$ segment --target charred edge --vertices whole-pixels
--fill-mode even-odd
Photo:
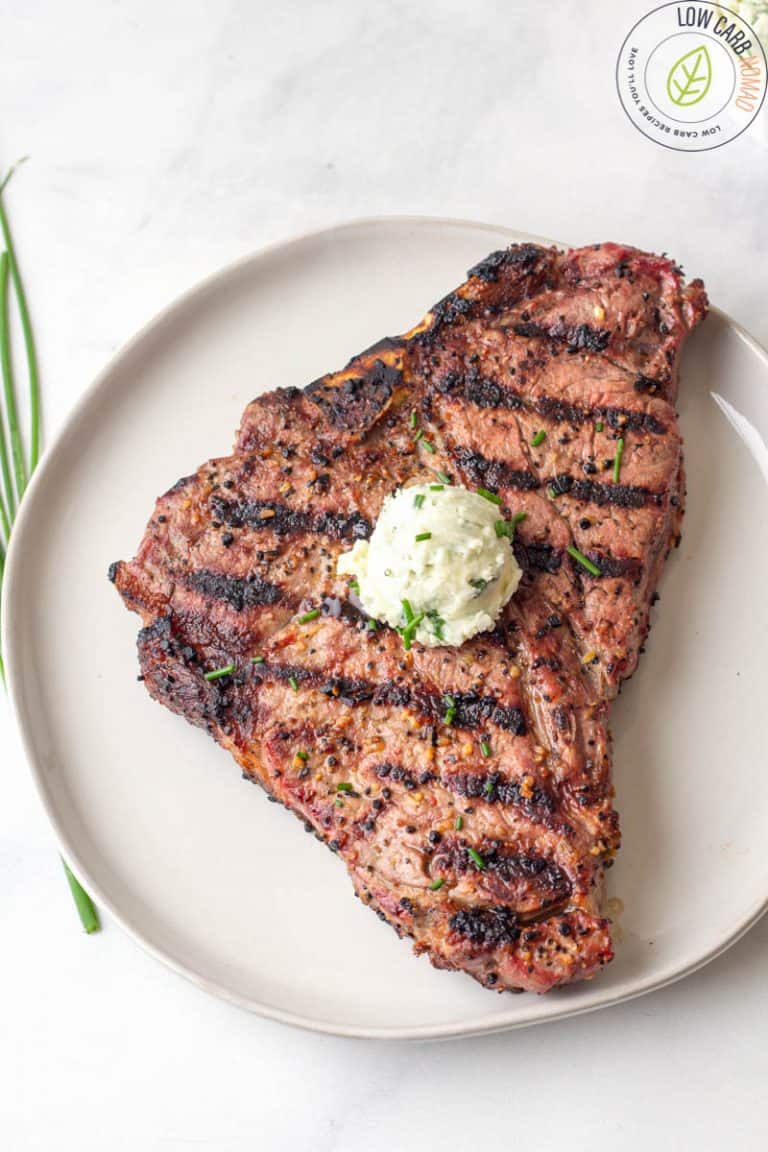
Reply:
[[[464,908],[455,913],[450,919],[449,924],[452,931],[469,940],[476,946],[489,949],[505,945],[515,945],[520,937],[521,931],[517,914],[505,905],[486,908]]]
[[[389,402],[402,377],[401,369],[386,364],[378,358],[365,368],[362,374],[334,383],[334,376],[323,376],[306,387],[306,394],[321,410],[331,425],[338,429],[361,432],[370,427]]]
[[[543,338],[565,344],[569,351],[598,353],[604,351],[610,342],[611,334],[609,330],[596,329],[587,324],[567,325],[562,319],[547,327],[534,322],[522,322],[514,325],[513,330],[517,336],[528,338]]]
[[[248,608],[274,604],[282,599],[283,593],[279,587],[264,580],[257,573],[252,573],[245,579],[230,576],[207,569],[201,569],[179,577],[185,586],[211,599],[228,602],[238,613]]]
[[[452,453],[457,464],[473,482],[483,485],[491,490],[502,487],[520,490],[533,490],[539,488],[539,480],[531,471],[510,468],[505,462],[487,458],[479,453],[467,448],[459,447]]]
[[[367,539],[372,533],[372,524],[358,512],[347,515],[327,511],[313,513],[268,501],[227,500],[220,496],[212,496],[210,503],[213,518],[231,527],[244,527],[269,530],[280,536],[304,533],[325,535],[335,540],[352,539]]]
[[[299,666],[289,665],[259,665],[258,677],[284,681],[295,680],[345,704],[353,706],[365,703],[399,707],[411,707],[434,721],[443,720],[445,708],[442,695],[431,693],[389,680],[377,685],[362,679],[331,676]],[[525,717],[520,709],[500,704],[495,698],[472,693],[451,693],[455,703],[454,723],[456,727],[476,728],[488,722],[519,737],[526,734]]]
[[[465,374],[450,372],[435,381],[435,388],[441,394],[464,399],[479,408],[517,410],[527,408],[556,423],[567,423],[578,425],[603,420],[612,430],[643,431],[659,435],[666,433],[666,426],[655,417],[645,412],[619,407],[597,406],[593,408],[586,408],[549,396],[539,396],[532,400],[525,400],[517,391],[503,386],[494,380],[471,371]]]
[[[501,272],[506,268],[511,266],[525,273],[529,271],[538,264],[542,256],[546,254],[542,248],[534,245],[524,244],[493,252],[487,257],[468,270],[467,278],[475,277],[486,282],[493,282],[497,281]]]
[[[454,323],[458,320],[466,317],[472,312],[474,304],[472,300],[462,296],[457,292],[452,292],[443,298],[431,309],[432,323],[429,329],[417,336],[420,341],[429,340],[437,329]]]
[[[527,789],[518,781],[510,780],[497,773],[480,773],[460,772],[445,777],[440,781],[446,789],[464,798],[481,799],[490,804],[510,805],[524,809],[528,814],[552,813],[555,808],[555,801],[549,793],[537,785]]]
[[[355,361],[367,356],[384,353],[397,352],[404,350],[408,345],[408,341],[402,336],[395,337],[385,337],[377,341],[357,356],[353,357],[347,366],[350,367]]]
[[[662,504],[664,497],[664,493],[656,493],[647,488],[640,486],[613,484],[606,484],[589,480],[576,479],[565,473],[552,478],[548,485],[557,495],[570,494],[579,502],[593,503],[601,507],[610,505],[622,508],[639,509],[649,503]]]
[[[110,564],[107,573],[107,577],[110,582],[114,584],[116,581],[121,561],[117,561]]]

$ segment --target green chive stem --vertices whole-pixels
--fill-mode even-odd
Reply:
[[[296,677],[292,675],[287,679],[290,685],[294,692],[298,692],[299,684],[298,686],[298,681]]]
[[[429,885],[429,889],[432,891],[436,891],[440,889],[445,883],[445,878],[438,878]]]
[[[414,498],[414,505],[417,509],[421,509],[425,501],[425,495],[422,493],[418,493]]]
[[[429,441],[425,439],[422,439],[423,446],[429,453],[434,454],[436,450],[433,444]]]
[[[436,471],[435,474],[440,482],[444,485],[451,485],[451,478],[448,474],[443,471]]]
[[[339,782],[336,786],[337,792],[352,792],[353,788],[352,784],[348,782]]]
[[[463,818],[460,814],[455,818],[454,827],[456,831],[461,831],[463,827]]]
[[[8,254],[10,273],[14,288],[20,318],[28,365],[30,412],[30,436],[29,467],[30,475],[39,460],[40,430],[40,392],[36,349],[33,331],[25,293],[3,199],[3,193],[19,164],[15,164],[8,172],[0,185],[0,225]],[[9,425],[11,420],[10,409],[8,413]]]
[[[589,572],[594,576],[598,577],[602,575],[601,571],[598,566],[581,552],[573,545],[568,545],[566,550],[570,556]]]
[[[543,443],[546,438],[547,434],[545,430],[539,430],[535,435],[531,441],[531,445],[534,447],[538,447]]]
[[[486,863],[483,858],[473,847],[469,846],[467,849],[468,854],[472,860],[479,869],[483,869],[486,867]]]
[[[616,447],[616,452],[614,460],[613,475],[614,483],[618,484],[619,480],[621,465],[625,443],[623,437],[620,437],[617,442]]]
[[[229,675],[234,671],[235,667],[234,662],[227,665],[204,673],[204,679],[207,681],[212,681],[223,677]]]
[[[300,624],[305,624],[319,617],[321,613],[319,608],[311,610],[299,617],[298,622]]]
[[[260,664],[265,662],[265,657],[261,656],[256,656],[251,658],[251,662],[254,664]]]
[[[100,930],[100,923],[97,911],[90,897],[80,884],[64,860],[62,858],[62,863],[77,910],[83,927],[86,933],[90,934]]]
[[[485,488],[480,487],[476,489],[477,494],[495,505],[499,505],[503,502],[500,497],[495,493]]]
[[[603,421],[597,421],[595,426],[597,432],[602,432],[604,427]]]
[[[482,755],[487,758],[491,756],[491,745],[487,740],[483,740],[480,745]]]
[[[3,386],[7,404],[9,395],[13,398],[13,384],[11,358],[8,307],[9,262],[7,251],[0,254],[0,358],[2,365]],[[5,492],[5,503],[1,513],[6,540],[10,537],[10,529],[15,513],[15,498],[6,438],[4,419],[0,408],[0,464]],[[9,426],[11,419],[11,409],[9,405]],[[11,444],[13,448],[13,435],[11,431]]]
[[[430,540],[432,537],[432,532],[424,532],[416,535],[415,538],[415,542],[421,542]]]

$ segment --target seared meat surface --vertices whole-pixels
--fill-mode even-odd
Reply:
[[[491,255],[404,337],[386,339],[305,389],[275,390],[247,406],[232,456],[206,463],[159,499],[134,561],[114,564],[109,572],[126,604],[144,618],[138,646],[142,674],[152,697],[206,730],[235,756],[245,775],[290,809],[345,862],[358,895],[438,967],[463,970],[491,988],[540,991],[594,974],[613,956],[608,922],[600,911],[603,876],[619,845],[619,822],[611,801],[609,703],[636,665],[662,563],[679,534],[684,491],[682,448],[674,407],[680,344],[707,311],[701,281],[686,286],[672,261],[611,243],[563,253],[526,243]],[[465,486],[497,492],[504,516],[526,512],[513,541],[524,579],[495,628],[455,648],[404,647],[398,632],[370,623],[346,578],[336,577],[337,555],[371,533],[385,497],[402,484],[433,482],[440,471]]]

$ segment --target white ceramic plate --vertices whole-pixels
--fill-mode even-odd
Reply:
[[[305,835],[299,822],[242,781],[235,765],[209,738],[152,702],[136,678],[135,638],[138,626],[105,578],[109,562],[132,555],[157,495],[210,456],[228,453],[244,404],[262,389],[309,382],[382,336],[406,329],[482,256],[520,236],[500,228],[448,221],[395,219],[353,223],[272,248],[220,273],[169,308],[117,357],[80,403],[34,481],[16,528],[8,566],[3,614],[12,699],[32,769],[62,849],[98,900],[150,952],[212,992],[280,1021],[347,1035],[422,1038],[493,1031],[586,1011],[659,987],[695,969],[729,945],[759,917],[768,899],[768,782],[762,726],[768,693],[764,596],[768,527],[764,484],[768,477],[768,357],[740,328],[715,311],[691,342],[683,363],[681,407],[690,495],[683,544],[669,563],[649,650],[614,712],[616,784],[625,840],[609,889],[623,904],[616,961],[595,981],[541,997],[492,995],[461,974],[438,973],[355,900],[340,862]]]

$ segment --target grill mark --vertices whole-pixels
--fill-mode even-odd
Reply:
[[[215,494],[209,502],[213,518],[231,527],[248,527],[254,529],[267,529],[279,536],[306,533],[325,535],[335,540],[366,539],[372,534],[372,524],[361,514],[356,512],[346,515],[329,511],[319,513],[296,509],[271,501],[228,500]],[[265,512],[275,514],[264,517]]]
[[[504,853],[501,842],[497,841],[490,844],[483,842],[480,846],[480,853],[489,873],[493,873],[506,883],[517,881],[530,884],[543,901],[541,912],[546,908],[547,914],[551,914],[553,906],[562,904],[568,900],[573,890],[571,881],[561,867],[553,861],[541,856],[531,856],[519,853]],[[453,840],[441,846],[433,857],[433,871],[463,874],[476,868],[465,843],[459,840]]]
[[[535,571],[555,574],[561,566],[562,560],[562,553],[550,545],[533,542],[524,542],[517,532],[513,542],[513,549],[517,560],[523,571]]]
[[[466,799],[483,799],[485,803],[519,807],[532,817],[553,813],[556,806],[554,797],[537,784],[523,792],[523,785],[518,781],[508,779],[498,772],[486,773],[458,772],[441,778],[441,784],[447,790]]]
[[[294,678],[298,684],[307,686],[350,706],[366,703],[398,707],[411,707],[433,721],[441,721],[445,714],[444,695],[451,695],[455,703],[454,727],[474,729],[489,723],[516,736],[524,736],[527,730],[524,714],[519,708],[502,704],[495,698],[470,692],[451,692],[449,688],[442,694],[432,693],[418,686],[414,688],[390,680],[377,684],[363,679],[333,676],[298,665],[281,665],[265,663],[257,667],[257,677],[286,682]]]
[[[435,388],[439,393],[465,399],[480,408],[518,410],[524,408],[556,423],[585,424],[601,419],[614,430],[641,431],[662,435],[667,431],[666,425],[649,413],[628,408],[602,405],[588,408],[548,395],[540,395],[532,399],[525,399],[515,390],[504,386],[493,380],[471,371],[465,374],[451,372],[435,381]]]
[[[666,426],[653,416],[647,413],[622,407],[613,407],[600,405],[590,408],[568,403],[557,398],[545,395],[537,397],[532,406],[543,417],[559,422],[581,424],[600,419],[609,424],[612,429],[619,430],[645,431],[661,435],[666,432]]]
[[[534,490],[540,486],[538,478],[529,470],[513,469],[503,461],[487,458],[480,453],[464,447],[459,447],[451,453],[457,464],[472,481],[491,489],[502,487],[524,490]]]
[[[524,571],[535,571],[555,574],[562,565],[565,553],[545,544],[523,542],[518,533],[514,539],[513,548],[519,564]],[[584,553],[600,570],[600,576],[595,577],[569,556],[571,564],[582,578],[595,579],[610,577],[627,577],[639,582],[643,572],[643,563],[641,559],[633,557],[614,557],[592,550]]]
[[[523,322],[512,325],[515,334],[524,338],[544,338],[565,344],[570,352],[574,353],[582,351],[597,353],[604,351],[611,339],[611,331],[597,329],[585,323],[574,325],[567,325],[563,319],[559,319],[548,327],[534,322]]]
[[[501,905],[493,907],[483,908],[474,907],[461,909],[450,918],[449,924],[452,931],[484,949],[493,949],[503,945],[515,945],[520,937],[521,931],[516,913],[506,906]]]
[[[568,494],[582,502],[593,503],[601,507],[611,505],[623,508],[639,509],[649,503],[662,504],[665,493],[656,493],[646,487],[630,485],[610,484],[576,478],[564,473],[552,478],[548,483],[557,495]]]
[[[207,569],[202,569],[177,577],[185,586],[212,599],[228,602],[238,613],[244,609],[256,606],[272,605],[283,599],[283,592],[278,586],[268,582],[254,572],[245,579],[230,576]]]

